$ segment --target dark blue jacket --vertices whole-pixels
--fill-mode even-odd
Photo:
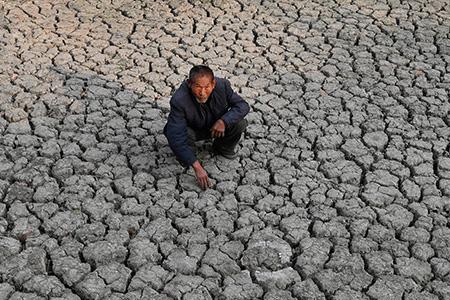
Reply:
[[[245,117],[249,110],[249,105],[236,93],[232,89],[228,80],[220,78],[215,78],[216,82],[216,86],[205,104],[199,104],[188,86],[185,80],[175,92],[170,101],[170,111],[167,123],[164,129],[164,133],[168,140],[170,147],[180,162],[186,166],[191,166],[197,159],[194,153],[188,144],[187,131],[187,127],[197,130],[209,130],[220,117],[227,126],[235,124]]]

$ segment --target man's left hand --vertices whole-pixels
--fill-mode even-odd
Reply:
[[[210,130],[211,134],[212,137],[215,138],[223,137],[225,133],[225,124],[223,120],[222,119],[218,119],[214,124]]]

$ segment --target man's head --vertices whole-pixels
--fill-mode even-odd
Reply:
[[[207,101],[212,92],[214,88],[216,83],[214,77],[213,71],[208,67],[203,65],[199,65],[192,68],[189,73],[188,85],[192,92],[199,102],[204,103]]]

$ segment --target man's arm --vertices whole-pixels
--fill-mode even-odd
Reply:
[[[205,189],[210,187],[208,175],[197,159],[194,153],[188,144],[187,131],[187,123],[182,109],[171,103],[171,107],[165,132],[170,147],[178,159],[185,167],[192,166],[195,172],[198,184],[201,188]]]
[[[192,165],[196,175],[198,185],[203,189],[206,189],[211,186],[210,185],[208,175],[206,171],[202,166],[198,160],[196,160]]]
[[[243,119],[249,112],[250,108],[247,102],[240,96],[235,92],[233,90],[229,81],[225,79],[225,91],[227,99],[228,104],[230,108],[221,118],[225,123],[226,126],[231,125],[236,123]]]
[[[187,124],[184,112],[181,108],[171,102],[170,105],[170,111],[167,124],[166,123],[165,134],[168,140],[169,145],[171,149],[179,161],[186,167],[191,166],[197,159],[194,153],[188,144],[187,129]]]

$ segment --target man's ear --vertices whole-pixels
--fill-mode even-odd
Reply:
[[[212,81],[213,85],[213,87],[214,89],[216,85],[216,81],[214,77]]]
[[[186,81],[189,88],[191,88],[192,84],[191,80],[188,78]]]

